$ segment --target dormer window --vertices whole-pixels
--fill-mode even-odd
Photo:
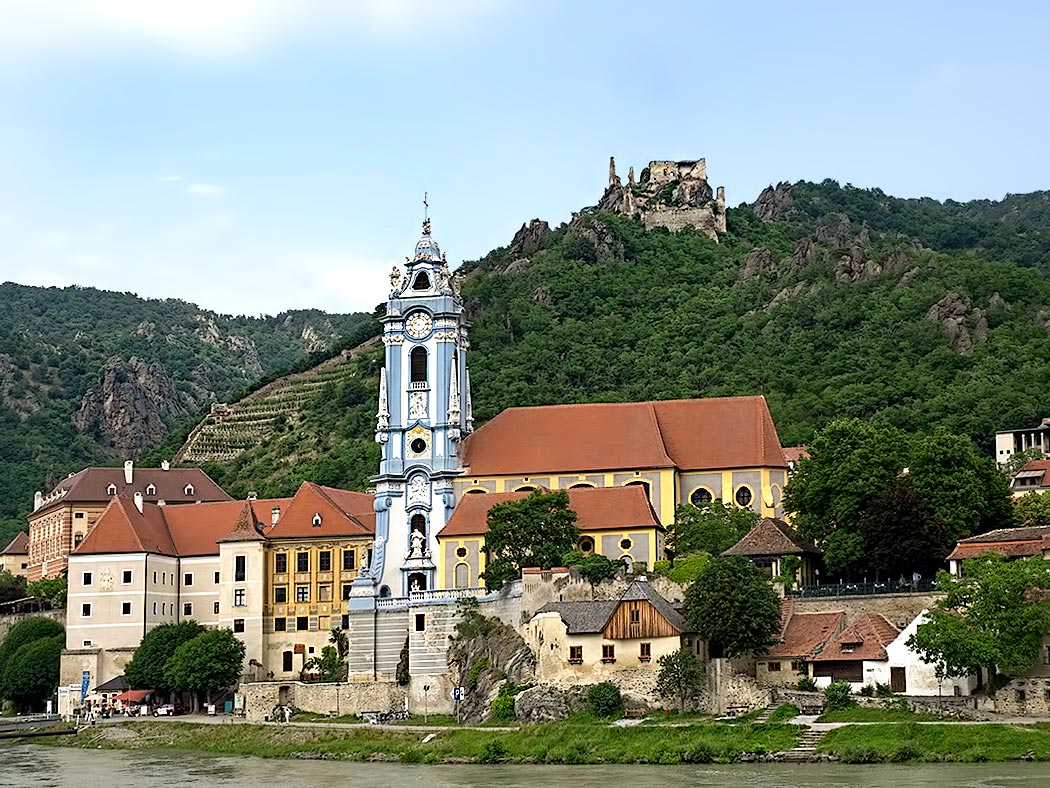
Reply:
[[[322,523],[322,518],[319,513],[315,513],[312,519],[312,525],[315,527],[320,527]]]
[[[117,489],[116,485],[111,483],[107,487],[106,491],[108,495],[117,495]]]
[[[431,286],[429,277],[425,271],[419,273],[414,280],[412,288],[418,291],[430,289]]]
[[[853,653],[860,644],[858,643],[843,643],[841,649],[841,653]]]
[[[187,484],[184,488],[184,494],[189,496],[194,494],[194,488],[192,484]]]
[[[151,496],[156,494],[156,489],[155,485],[151,484],[146,487],[145,492],[146,495],[151,495]]]

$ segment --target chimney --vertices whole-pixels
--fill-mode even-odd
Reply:
[[[129,460],[124,462],[123,470],[124,468],[124,474],[125,484],[131,484],[133,480],[133,461]]]
[[[247,500],[251,501],[252,500],[257,500],[258,496],[257,492],[255,491],[249,491],[247,496]]]
[[[167,460],[162,460],[161,463],[161,470],[164,471],[168,471],[170,468],[170,462]]]
[[[143,496],[141,492],[134,492],[134,503],[138,511],[141,513],[143,512]]]
[[[34,495],[34,506],[33,510],[34,512],[41,508],[43,504],[43,495],[41,491],[36,491]]]
[[[271,509],[271,527],[277,525],[280,519],[281,513],[280,507],[276,506]]]

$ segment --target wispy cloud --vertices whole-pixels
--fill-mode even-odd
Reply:
[[[0,4],[0,59],[26,57],[38,53],[71,55],[89,51],[102,51],[116,44],[157,46],[194,56],[235,56],[248,53],[282,40],[330,32],[399,38],[425,29],[449,29],[504,7],[512,0],[367,0],[209,0],[3,0]]]
[[[226,187],[215,183],[192,181],[179,175],[169,174],[157,178],[158,183],[169,184],[181,187],[186,194],[206,198],[215,198],[223,196],[227,193]]]

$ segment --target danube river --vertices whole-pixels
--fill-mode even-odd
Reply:
[[[738,788],[884,788],[1044,788],[1050,784],[1050,764],[1040,763],[846,766],[835,764],[788,765],[770,764],[716,766],[486,766],[464,765],[432,766],[320,761],[283,760],[140,751],[90,750],[33,745],[0,746],[0,786],[52,786],[56,788],[123,787],[222,786],[226,788],[332,786],[356,785],[389,788],[551,788],[608,788],[615,785],[636,788]]]

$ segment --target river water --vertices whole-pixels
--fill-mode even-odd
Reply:
[[[45,786],[54,788],[100,786],[177,786],[247,788],[258,786],[305,787],[366,786],[382,788],[609,788],[628,785],[632,788],[787,788],[1047,788],[1050,784],[1050,763],[884,765],[852,766],[833,764],[788,765],[772,764],[709,766],[484,766],[465,765],[431,766],[321,761],[276,760],[156,751],[97,751],[35,745],[0,746],[0,786]]]

